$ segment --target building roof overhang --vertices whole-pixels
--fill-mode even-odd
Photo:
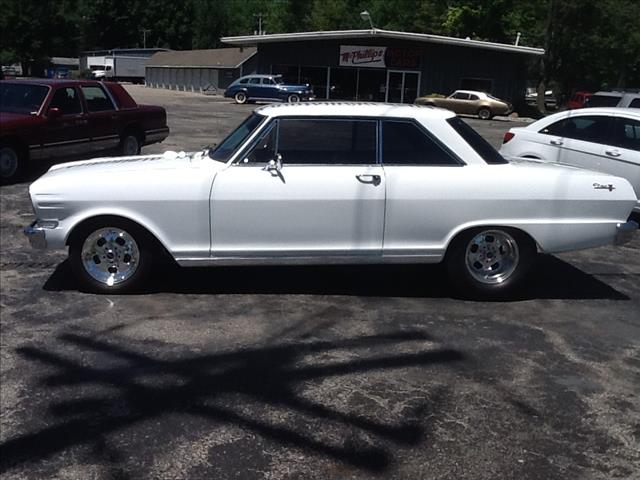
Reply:
[[[232,45],[243,46],[254,46],[266,43],[320,40],[339,40],[373,38],[385,38],[456,46],[526,54],[538,56],[544,55],[544,49],[538,48],[475,40],[429,34],[405,32],[379,29],[364,29],[358,30],[321,31],[311,32],[281,33],[275,34],[226,37],[221,38],[222,42]]]

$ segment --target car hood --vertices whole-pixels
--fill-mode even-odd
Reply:
[[[201,172],[203,168],[210,172],[216,172],[225,167],[225,163],[212,160],[201,152],[194,152],[190,153],[169,151],[163,154],[122,157],[107,157],[66,163],[55,165],[46,173],[31,185],[30,192],[40,193],[45,192],[55,192],[85,184],[90,184],[98,179],[114,179],[119,185],[126,184],[134,185],[138,182],[152,179],[157,174],[171,175],[171,171],[189,169]],[[197,177],[200,173],[194,173]]]
[[[279,88],[286,91],[304,91],[310,89],[310,88],[309,84],[301,85],[292,85],[286,84],[288,85],[280,85]]]

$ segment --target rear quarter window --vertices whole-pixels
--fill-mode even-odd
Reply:
[[[453,117],[446,120],[452,127],[466,142],[487,164],[507,164],[508,162],[498,151],[474,130],[468,124],[458,117]]]

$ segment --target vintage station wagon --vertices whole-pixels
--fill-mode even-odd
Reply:
[[[638,227],[627,219],[637,200],[629,181],[602,173],[533,161],[508,162],[454,113],[438,108],[404,105],[349,103],[305,104],[281,104],[259,108],[216,147],[199,152],[97,159],[54,166],[29,188],[37,219],[26,231],[34,247],[70,248],[71,265],[84,288],[101,292],[131,291],[144,284],[155,256],[164,250],[182,266],[267,264],[444,263],[451,280],[463,293],[490,297],[505,294],[519,284],[538,251],[555,252],[625,242]],[[118,177],[117,183],[103,180]]]

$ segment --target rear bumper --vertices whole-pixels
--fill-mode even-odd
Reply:
[[[157,129],[149,130],[145,131],[145,146],[153,143],[161,142],[168,137],[170,131],[168,127],[165,127]]]
[[[631,220],[624,223],[618,223],[616,227],[616,233],[614,241],[614,245],[622,245],[630,241],[638,230],[639,226],[637,222]]]

